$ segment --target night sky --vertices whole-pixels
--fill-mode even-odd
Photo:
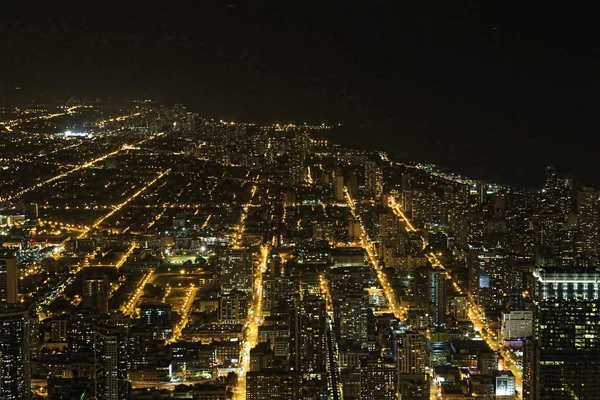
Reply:
[[[26,99],[42,101],[100,97],[121,100],[149,97],[169,103],[181,103],[204,116],[258,122],[268,121],[342,124],[350,128],[336,134],[343,143],[395,152],[410,160],[436,163],[473,177],[520,185],[541,185],[544,165],[551,163],[583,182],[600,183],[597,144],[600,53],[594,12],[573,6],[550,10],[547,2],[525,9],[520,3],[511,8],[504,2],[472,2],[468,7],[456,2],[427,3],[418,10],[400,2],[252,1],[219,1],[107,2],[68,3],[52,2],[13,2],[22,4],[2,4],[0,12],[0,103],[7,105]]]

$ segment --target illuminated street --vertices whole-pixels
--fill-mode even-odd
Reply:
[[[249,309],[247,322],[245,328],[244,338],[241,345],[241,349],[239,361],[238,376],[237,386],[234,389],[235,400],[246,400],[246,374],[250,367],[250,350],[258,344],[258,328],[262,322],[262,287],[263,273],[267,267],[267,261],[270,250],[270,246],[263,246],[261,249],[260,259],[256,270],[254,274],[254,284],[252,299],[252,304]]]
[[[378,280],[382,287],[390,310],[399,321],[404,321],[406,318],[406,310],[399,305],[396,296],[383,271],[377,255],[374,251],[374,244],[369,238],[360,216],[356,211],[355,204],[353,200],[346,189],[345,192],[347,203],[351,210],[353,216],[360,224],[362,233],[361,236],[361,246],[366,252],[369,263],[373,268],[376,273]]]

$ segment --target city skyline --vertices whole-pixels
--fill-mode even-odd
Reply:
[[[591,12],[570,5],[541,7],[490,3],[427,5],[380,2],[345,3],[254,0],[174,0],[166,3],[112,2],[79,5],[10,3],[0,16],[0,400],[596,400],[600,398],[600,186],[597,152],[590,139],[597,129],[598,49]]]
[[[565,7],[507,7],[497,5],[418,7],[394,7],[380,3],[362,7],[328,5],[321,2],[287,2],[285,7],[266,2],[214,0],[141,7],[120,5],[117,14],[108,7],[99,7],[93,14],[82,8],[41,5],[30,10],[11,4],[0,18],[0,47],[3,51],[0,104],[11,105],[14,101],[111,98],[117,102],[150,97],[170,104],[179,103],[208,118],[266,123],[323,123],[356,128],[340,131],[335,140],[366,149],[393,148],[405,159],[436,164],[479,179],[534,187],[544,166],[549,164],[596,185],[596,158],[588,142],[599,127],[594,108],[598,48],[584,9]]]

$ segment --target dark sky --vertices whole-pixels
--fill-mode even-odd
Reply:
[[[466,175],[508,183],[534,185],[542,182],[543,166],[550,163],[581,180],[600,184],[597,146],[593,140],[598,132],[598,99],[600,60],[597,26],[593,11],[566,5],[557,10],[541,4],[525,9],[521,3],[513,8],[501,1],[472,1],[467,7],[458,2],[420,2],[419,9],[396,1],[343,2],[317,1],[198,1],[146,2],[11,2],[0,9],[0,103],[12,103],[15,99],[58,100],[71,97],[128,99],[150,97],[168,102],[179,102],[204,115],[235,120],[334,123],[363,127],[360,134],[347,134],[339,139],[357,145],[394,151],[414,160],[438,163]]]

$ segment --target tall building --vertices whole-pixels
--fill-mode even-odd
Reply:
[[[354,342],[360,342],[368,340],[368,309],[369,301],[367,292],[362,294],[350,294],[341,296],[336,299],[335,311],[336,317],[335,322],[337,326],[339,334],[339,339]]]
[[[600,192],[591,188],[585,188],[578,192],[577,203],[577,210],[578,226],[580,234],[580,251],[588,265],[592,265],[596,259],[598,254],[598,248],[600,236]]]
[[[253,279],[253,261],[252,252],[244,249],[232,249],[230,248],[225,250],[220,259],[221,265],[221,280],[222,288],[226,290],[231,290],[235,289],[250,292],[252,291]]]
[[[72,354],[78,354],[91,355],[93,352],[94,338],[94,334],[99,315],[94,312],[94,310],[87,308],[79,308],[72,316],[68,340],[70,350]]]
[[[284,309],[290,307],[293,301],[294,284],[288,277],[274,276],[264,274],[263,281],[263,298],[262,307],[263,311],[270,311],[274,309]]]
[[[14,304],[18,303],[18,285],[17,254],[12,250],[0,250],[0,303],[10,304]]]
[[[307,295],[300,299],[295,299],[294,322],[294,338],[292,351],[294,355],[294,369],[297,371],[314,372],[321,372],[326,370],[326,308],[325,301],[321,296],[315,295]]]
[[[165,326],[171,324],[171,305],[164,303],[143,303],[140,307],[140,319],[142,324],[149,326]]]
[[[248,293],[241,291],[235,290],[230,292],[221,292],[219,299],[219,319],[222,324],[244,324],[247,318],[248,312]]]
[[[447,300],[447,289],[446,274],[443,269],[434,269],[429,271],[428,272],[428,287],[429,307],[429,311],[433,325],[438,326],[445,325],[446,320]]]
[[[113,328],[99,327],[94,334],[94,362],[95,366],[94,370],[96,398],[99,400],[128,400],[130,397],[130,383],[128,379],[127,362],[127,344],[128,340],[127,335],[127,330],[120,328]]]
[[[108,314],[109,283],[108,278],[104,275],[96,275],[83,278],[83,288],[82,305],[94,310],[97,314]]]
[[[545,267],[536,269],[534,273],[535,285],[533,334],[526,344],[524,364],[524,400],[546,400],[571,399],[588,400],[600,398],[600,381],[597,374],[600,369],[600,321],[598,317],[600,309],[600,270],[596,268],[572,268],[566,269]]]
[[[381,166],[378,162],[372,161],[366,161],[365,164],[365,187],[368,197],[375,199],[379,199],[383,194],[383,170]]]
[[[31,398],[30,361],[30,351],[29,347],[30,339],[30,331],[32,323],[28,311],[24,311],[9,307],[0,310],[0,399],[7,400],[26,400]]]
[[[385,213],[379,215],[378,229],[379,237],[382,238],[397,237],[400,228],[399,221],[397,216],[391,212]]]
[[[344,201],[345,199],[344,186],[344,177],[342,173],[341,169],[336,169],[334,180],[334,188],[335,200],[338,201]]]
[[[556,169],[552,166],[547,166],[545,170],[545,189],[550,189],[548,190],[556,189],[558,180],[557,179]]]
[[[398,374],[420,374],[425,373],[425,369],[428,365],[427,354],[427,338],[418,332],[408,331],[400,336],[400,338],[397,349],[397,358]]]
[[[397,400],[396,394],[398,377],[396,366],[393,362],[380,359],[369,358],[361,360],[361,385],[362,399],[377,400]]]

